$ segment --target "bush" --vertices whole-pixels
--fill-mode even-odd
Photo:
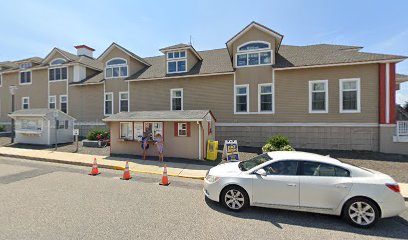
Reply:
[[[0,125],[0,132],[5,131],[5,126],[4,125]]]
[[[101,135],[103,138],[108,139],[110,138],[109,130],[107,129],[92,129],[88,132],[87,137],[87,139],[90,140],[98,140],[98,135]]]
[[[280,135],[276,135],[272,137],[271,137],[266,144],[262,147],[262,151],[264,152],[279,151],[295,151],[295,149],[291,146],[289,144],[289,140],[285,137]]]

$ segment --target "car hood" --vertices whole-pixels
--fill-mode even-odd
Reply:
[[[238,167],[239,162],[231,162],[229,163],[224,163],[210,169],[209,174],[210,175],[221,177],[226,176],[234,176],[238,175],[243,172]]]

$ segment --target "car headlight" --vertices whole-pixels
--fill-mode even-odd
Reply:
[[[220,178],[221,177],[217,177],[212,175],[207,175],[206,178],[207,181],[211,183],[213,183],[219,180]]]

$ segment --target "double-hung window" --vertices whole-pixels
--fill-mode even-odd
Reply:
[[[56,96],[49,96],[49,108],[51,109],[55,109],[56,107]]]
[[[328,113],[328,81],[326,80],[317,80],[313,81],[309,81],[309,113]]]
[[[60,110],[65,113],[67,113],[68,109],[68,96],[66,95],[60,95]]]
[[[64,59],[58,58],[50,62],[49,77],[49,81],[54,81],[67,80],[68,76],[67,75],[67,67],[62,67],[58,66],[61,65],[65,63],[66,62]]]
[[[116,58],[109,60],[106,64],[105,73],[105,77],[108,78],[113,78],[128,77],[128,65],[126,60],[121,58]]]
[[[104,98],[104,113],[105,115],[109,115],[113,114],[113,93],[111,92],[107,93],[105,93]]]
[[[172,111],[183,110],[183,89],[179,88],[181,89],[172,89],[170,90],[171,100],[171,109]]]
[[[30,98],[28,97],[22,97],[22,109],[29,109],[30,107]]]
[[[128,92],[120,92],[119,95],[119,111],[122,112],[128,112],[129,110],[129,103]]]
[[[31,77],[31,73],[33,72],[29,71],[21,71],[20,74],[20,83],[21,85],[26,84],[31,84],[32,80]]]
[[[133,129],[132,122],[120,122],[120,138],[125,139],[133,139]]]
[[[360,79],[340,79],[339,83],[340,85],[340,112],[343,113],[351,113],[360,112]]]
[[[259,97],[258,98],[259,104],[258,108],[259,107],[258,111],[261,112],[273,112],[273,84],[271,84],[267,83],[269,84],[259,84],[258,87],[258,93]]]
[[[187,123],[178,123],[178,136],[187,136]]]
[[[244,112],[248,112],[249,110],[249,99],[248,95],[249,89],[249,85],[237,85],[235,91],[235,112],[239,113]]]
[[[272,51],[270,43],[265,42],[261,41],[256,41],[258,42],[252,42],[246,43],[242,45],[237,48],[236,60],[236,64],[234,64],[238,67],[241,67],[259,65],[268,65],[272,64]]]
[[[186,72],[187,70],[187,62],[186,51],[184,50],[182,51],[168,52],[167,55],[167,73],[177,73]]]

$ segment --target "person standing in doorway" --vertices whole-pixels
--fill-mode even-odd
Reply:
[[[159,133],[157,133],[155,137],[155,144],[157,148],[159,155],[159,161],[164,162],[164,147],[163,138],[161,134]]]

